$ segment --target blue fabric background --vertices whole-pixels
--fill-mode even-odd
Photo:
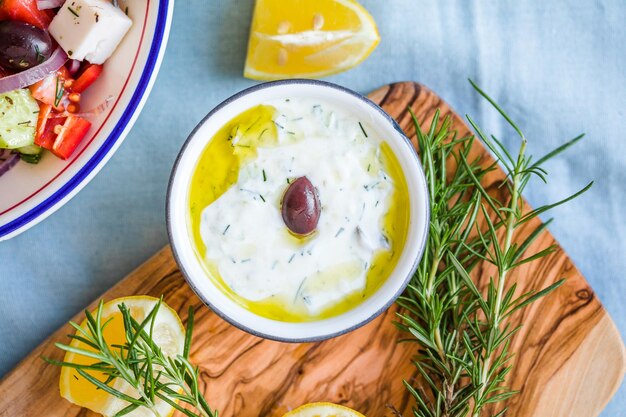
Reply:
[[[621,0],[576,1],[484,1],[362,0],[379,25],[382,41],[371,57],[355,69],[328,79],[364,93],[393,81],[416,80],[426,84],[448,101],[461,114],[471,114],[482,126],[515,148],[517,141],[493,110],[473,92],[466,79],[471,76],[518,121],[527,135],[531,152],[538,156],[583,131],[587,139],[550,165],[549,184],[533,183],[525,195],[535,207],[580,189],[590,179],[597,181],[591,191],[579,199],[552,212],[556,219],[551,230],[594,288],[624,336],[626,332],[626,259],[626,224],[623,213],[626,202],[626,139],[626,4]],[[177,0],[169,45],[160,74],[143,112],[122,147],[96,178],[56,214],[22,235],[0,245],[0,376],[10,370],[18,361],[59,326],[167,243],[164,215],[166,184],[175,156],[190,131],[215,104],[254,82],[241,77],[253,0]],[[602,416],[626,416],[626,389],[623,385]]]

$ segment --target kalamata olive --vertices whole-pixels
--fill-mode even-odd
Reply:
[[[32,25],[18,21],[0,21],[0,66],[9,69],[20,71],[33,67],[43,62],[49,58],[52,52],[52,40],[47,32]]]
[[[300,177],[290,184],[283,197],[282,208],[282,217],[284,222],[291,232],[300,235],[306,235],[314,231],[317,226],[320,217],[321,207],[319,199],[316,190],[308,178],[304,177]]]

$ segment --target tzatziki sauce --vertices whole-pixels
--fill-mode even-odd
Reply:
[[[328,102],[302,98],[291,98],[262,103],[274,108],[275,140],[268,144],[256,146],[252,156],[242,160],[236,181],[214,201],[202,209],[199,230],[205,249],[205,261],[212,265],[225,285],[236,295],[251,302],[273,301],[292,315],[316,317],[351,296],[365,294],[368,284],[368,273],[377,255],[384,251],[392,251],[392,241],[384,229],[384,220],[389,211],[394,191],[394,180],[387,170],[380,151],[384,140],[376,135],[376,131],[355,115]],[[305,176],[315,188],[321,207],[317,228],[308,236],[297,236],[290,232],[281,216],[282,199],[291,182]],[[228,139],[233,147],[241,146],[242,131],[238,129]],[[263,131],[259,135],[273,134]]]

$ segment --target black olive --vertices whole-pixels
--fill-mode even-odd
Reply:
[[[52,41],[47,31],[38,28],[32,25],[18,21],[0,21],[0,65],[6,69],[17,71],[22,71],[35,66],[47,60],[52,53]]]
[[[305,177],[300,177],[292,183],[287,189],[283,197],[282,208],[282,218],[289,230],[298,235],[306,235],[314,231],[317,226],[320,217],[321,207],[316,190],[310,181]]]

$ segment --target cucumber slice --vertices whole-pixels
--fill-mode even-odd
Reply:
[[[41,159],[42,154],[20,154],[20,156],[21,160],[30,164],[38,164]]]
[[[34,155],[38,155],[42,152],[42,148],[40,146],[34,145],[28,145],[30,146],[21,147],[17,149],[18,152],[22,154]]]
[[[26,162],[33,164],[37,164],[41,158],[42,148],[36,145],[31,145],[24,147],[18,148],[17,150],[20,154],[21,159]]]
[[[28,89],[18,89],[0,95],[0,148],[14,149],[33,145],[38,118],[39,106]]]

